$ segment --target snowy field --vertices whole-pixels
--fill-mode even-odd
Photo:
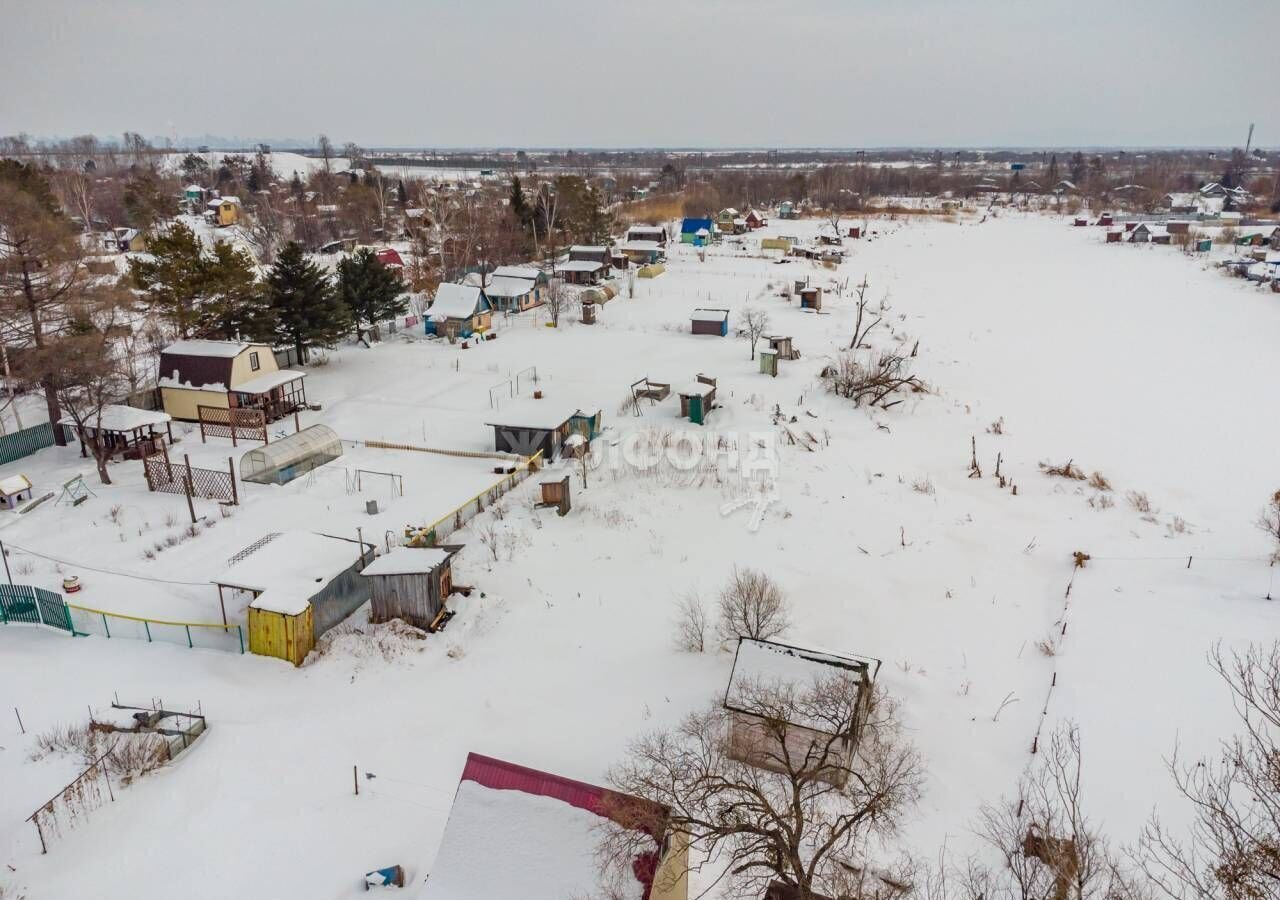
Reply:
[[[597,324],[544,328],[545,314],[497,322],[498,340],[467,348],[398,336],[371,350],[345,347],[308,375],[308,396],[325,407],[302,421],[327,423],[349,442],[376,439],[478,451],[492,449],[492,404],[515,374],[534,366],[547,401],[604,410],[604,455],[615,460],[632,436],[688,429],[742,446],[775,435],[774,407],[818,439],[813,450],[781,443],[774,502],[755,531],[734,483],[689,483],[608,463],[574,486],[573,513],[532,509],[533,481],[458,535],[457,581],[478,587],[443,633],[416,642],[345,635],[300,670],[269,658],[0,627],[0,864],[0,878],[35,898],[158,897],[179,885],[187,896],[358,897],[363,872],[399,862],[416,888],[429,873],[466,752],[475,751],[596,783],[639,731],[665,726],[724,692],[731,655],[681,653],[672,647],[674,601],[691,589],[711,600],[735,563],[770,571],[795,606],[790,642],[875,657],[929,766],[926,794],[904,838],[922,857],[973,846],[970,824],[980,804],[1012,789],[1025,766],[1055,672],[1044,728],[1068,718],[1081,724],[1089,809],[1115,839],[1127,842],[1155,804],[1174,823],[1184,818],[1160,762],[1178,742],[1191,755],[1210,749],[1232,723],[1228,701],[1203,659],[1213,641],[1241,642],[1278,633],[1275,577],[1253,519],[1276,487],[1274,385],[1280,381],[1280,301],[1168,248],[1104,245],[1102,228],[1068,228],[1062,219],[1007,214],[983,222],[877,221],[836,271],[712,249],[701,263],[689,247],[673,247],[668,272],[605,306]],[[217,594],[204,585],[232,553],[271,530],[302,528],[368,538],[433,519],[493,481],[491,463],[346,445],[344,457],[285,487],[248,486],[234,516],[148,560],[145,549],[185,523],[182,497],[147,493],[138,462],[113,465],[114,487],[100,488],[74,449],[48,449],[4,468],[29,474],[40,492],[81,470],[99,495],[74,510],[51,505],[0,526],[0,540],[71,564],[11,551],[16,580],[55,588],[64,572],[82,575],[82,603],[135,614],[213,617]],[[80,721],[117,692],[122,701],[202,706],[211,730],[180,761],[129,787],[43,855],[26,816],[75,772],[66,759],[27,760],[39,732]],[[918,371],[934,389],[886,412],[861,410],[821,390],[817,372],[849,341],[854,309],[847,289],[814,316],[777,296],[784,280],[807,275],[819,284],[870,282],[869,296],[889,299],[891,327],[874,340],[919,345]],[[694,307],[762,308],[803,353],[772,379],[758,373],[744,340],[688,334]],[[675,396],[635,417],[621,409],[629,384],[643,376],[680,386],[701,372],[719,379],[718,404],[703,430],[680,420]],[[1045,477],[1037,463],[1069,460],[1113,484],[1108,507],[1083,483]],[[356,466],[403,473],[406,496],[347,487]],[[210,466],[244,450],[187,433],[176,450]],[[490,523],[502,537],[496,559],[475,534]],[[1065,601],[1074,550],[1092,554]],[[818,223],[791,221],[769,232],[812,234]],[[377,775],[352,796],[352,766]],[[967,477],[973,436],[984,478]],[[996,454],[1017,495],[994,482]],[[383,499],[381,515],[364,515],[365,499]],[[1129,492],[1145,493],[1150,511],[1135,510]]]

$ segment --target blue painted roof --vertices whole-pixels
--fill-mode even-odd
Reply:
[[[695,233],[700,229],[706,229],[709,233],[712,229],[712,219],[708,218],[684,218],[681,227],[681,233]]]

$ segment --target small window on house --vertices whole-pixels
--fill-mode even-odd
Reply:
[[[260,368],[259,353],[256,351],[251,351],[249,355],[250,366],[252,371],[258,371]]]

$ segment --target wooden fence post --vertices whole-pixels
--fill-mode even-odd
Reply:
[[[184,474],[184,487],[192,523],[194,525],[197,521],[193,501],[193,485],[189,455],[184,454],[184,460],[186,468]]]
[[[229,473],[232,495],[232,499],[233,505],[238,505],[238,490],[236,484],[236,479],[234,465],[232,457],[228,457]]]

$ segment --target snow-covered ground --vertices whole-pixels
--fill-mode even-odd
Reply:
[[[1104,244],[1103,228],[1068,228],[1063,219],[1003,213],[985,221],[878,220],[836,271],[712,248],[701,263],[691,248],[673,247],[668,272],[604,306],[598,324],[544,328],[545,314],[497,322],[499,339],[469,348],[397,337],[372,350],[346,347],[308,374],[308,396],[324,405],[302,421],[328,423],[346,440],[379,439],[468,450],[492,449],[492,407],[516,373],[533,366],[549,402],[603,409],[607,431],[598,446],[611,461],[574,486],[572,514],[532,509],[533,481],[512,494],[499,521],[498,559],[466,528],[455,577],[477,587],[444,632],[419,642],[341,635],[323,657],[297,670],[276,660],[161,644],[64,636],[27,627],[0,628],[0,860],[0,877],[38,897],[161,896],[177,878],[190,896],[356,897],[364,871],[400,862],[416,887],[429,872],[467,750],[598,783],[631,739],[723,694],[732,656],[682,653],[672,648],[674,601],[690,589],[710,600],[736,563],[768,570],[795,605],[791,642],[884,659],[881,672],[929,766],[926,794],[904,837],[922,855],[971,846],[970,823],[978,805],[1015,786],[1056,673],[1044,728],[1066,717],[1080,722],[1092,815],[1126,841],[1154,805],[1172,822],[1183,818],[1160,763],[1178,741],[1189,754],[1208,750],[1231,723],[1227,699],[1202,659],[1213,641],[1241,642],[1277,633],[1276,590],[1256,512],[1280,483],[1274,461],[1280,301],[1168,248]],[[147,559],[144,550],[183,526],[183,498],[147,492],[137,462],[113,465],[114,485],[75,509],[50,505],[0,526],[0,541],[70,561],[60,566],[13,550],[14,580],[55,587],[64,572],[82,575],[82,604],[160,617],[212,617],[217,594],[202,585],[236,551],[268,531],[301,528],[369,538],[434,519],[493,480],[490,462],[348,446],[344,457],[285,487],[245,485],[243,507],[205,532]],[[127,788],[42,857],[27,815],[68,779],[66,760],[27,761],[37,733],[79,721],[116,691],[125,703],[163,697],[169,707],[201,703],[210,731],[174,765]],[[886,412],[859,410],[821,390],[816,374],[849,341],[854,307],[847,288],[814,316],[777,296],[784,280],[807,275],[820,284],[869,282],[873,298],[888,297],[893,334],[919,346],[918,371],[934,389]],[[748,448],[761,436],[777,436],[775,406],[817,440],[813,451],[783,442],[778,449],[777,497],[754,532],[738,485],[613,465],[637,435],[688,431]],[[781,362],[777,380],[759,374],[744,340],[690,335],[688,313],[698,306],[767,309],[772,332],[791,335],[803,358]],[[621,408],[630,383],[643,376],[680,386],[701,372],[719,379],[718,404],[703,430],[680,420],[675,396],[635,417]],[[70,450],[49,449],[3,468],[29,474],[40,492],[89,467]],[[1037,463],[1071,460],[1115,486],[1107,509],[1084,484],[1045,477]],[[347,488],[355,467],[404,473],[405,497]],[[209,466],[243,451],[194,434],[175,449]],[[1064,604],[1075,550],[1092,554]],[[817,221],[787,221],[770,232],[813,234]],[[968,478],[970,439],[975,436],[984,478]],[[375,775],[352,796],[352,765]],[[1135,511],[1126,492],[1146,493],[1153,512]],[[997,453],[1017,495],[993,479]],[[385,500],[380,516],[364,515],[365,499]],[[1054,656],[1037,647],[1058,634]]]

